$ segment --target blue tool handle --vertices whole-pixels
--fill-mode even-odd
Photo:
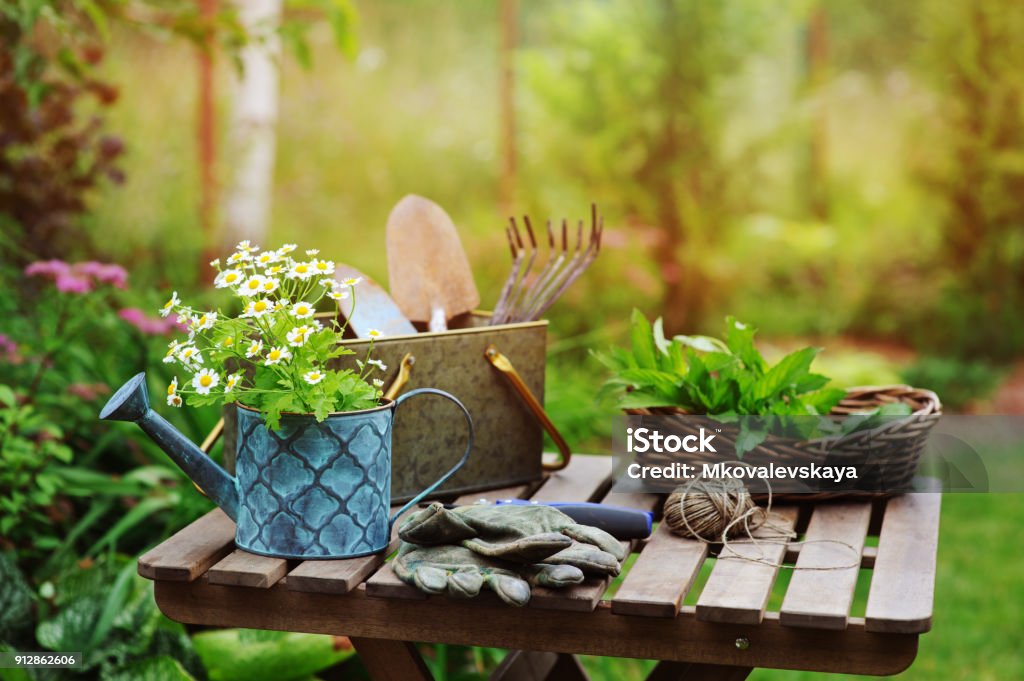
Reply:
[[[494,502],[498,505],[544,505],[554,507],[569,516],[578,523],[600,528],[619,539],[642,539],[650,536],[652,529],[653,513],[629,508],[589,502],[545,502],[541,504],[529,500],[517,499],[505,499]]]

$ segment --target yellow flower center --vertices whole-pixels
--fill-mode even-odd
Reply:
[[[298,314],[307,314],[309,310],[309,308],[305,306],[299,306],[297,309]]]
[[[301,264],[296,266],[296,272],[302,274],[300,273],[305,273],[308,271],[308,267],[303,264]]]
[[[254,304],[253,309],[257,312],[263,312],[267,310],[268,306],[265,301],[258,301]]]
[[[279,359],[282,353],[278,350],[273,350],[269,353],[268,357],[269,359],[274,360]]]
[[[223,345],[226,347],[233,345],[233,337],[228,337],[223,341]]]
[[[226,283],[231,283],[235,282],[238,278],[237,273],[232,272],[226,274],[224,279]]]
[[[169,309],[173,307],[174,301],[175,300],[171,299],[163,306],[163,309]]]
[[[176,387],[173,383],[167,386],[167,395],[172,396],[176,393]]]
[[[247,283],[249,290],[255,290],[259,288],[261,283],[257,280],[252,280]]]
[[[212,383],[212,377],[209,375],[202,375],[199,380],[201,386],[205,387],[209,387]]]

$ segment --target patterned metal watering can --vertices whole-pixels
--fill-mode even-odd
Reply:
[[[236,546],[249,552],[276,557],[302,559],[348,558],[380,552],[388,546],[392,525],[398,517],[446,481],[467,462],[475,438],[471,415],[457,398],[443,391],[430,388],[414,390],[373,409],[332,414],[320,423],[311,415],[284,414],[278,430],[268,430],[259,411],[239,406],[236,475],[232,477],[150,407],[144,372],[125,383],[101,410],[100,419],[135,422],[236,524]],[[390,506],[392,425],[397,408],[411,397],[426,394],[440,395],[454,402],[464,413],[468,427],[468,443],[461,458],[450,470],[389,517]]]

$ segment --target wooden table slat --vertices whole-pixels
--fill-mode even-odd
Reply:
[[[611,602],[612,612],[618,614],[663,617],[675,617],[686,594],[689,590],[708,552],[706,543],[674,535],[663,521],[645,546]]]
[[[871,515],[871,503],[820,504],[815,508],[780,612],[780,623],[787,625],[841,630],[846,628],[861,563],[863,547]],[[852,563],[856,565],[847,569],[807,569],[812,568],[838,568]]]
[[[889,499],[883,520],[869,594],[865,618],[867,631],[891,633],[921,633],[931,629],[941,500],[940,493],[911,493]]]
[[[208,569],[206,573],[209,583],[233,586],[238,586],[258,588],[268,588],[278,582],[287,572],[287,563],[285,559],[262,556],[237,549]]]
[[[184,528],[140,557],[138,564],[138,573],[145,578],[172,581],[193,581],[234,549],[235,523],[219,509],[215,509]]]
[[[761,622],[779,568],[773,565],[735,558],[718,558],[698,601],[696,608],[697,617],[700,621],[742,624],[756,624]],[[797,507],[783,507],[772,510],[770,520],[772,527],[762,527],[752,533],[755,538],[763,538],[759,543],[741,539],[731,540],[726,555],[735,555],[776,564],[785,556],[786,540],[771,538],[795,526],[798,513]]]

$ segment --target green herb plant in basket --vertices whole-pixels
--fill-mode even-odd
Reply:
[[[770,434],[801,439],[842,434],[875,426],[881,417],[912,414],[914,404],[899,399],[873,404],[868,400],[845,409],[842,405],[851,393],[831,386],[829,377],[812,372],[810,367],[821,348],[807,347],[795,351],[770,365],[754,345],[756,329],[728,316],[724,338],[679,335],[669,339],[664,336],[661,318],[652,324],[636,309],[631,318],[631,349],[615,348],[594,355],[612,372],[601,393],[614,396],[619,407],[630,413],[679,413],[710,416],[723,423],[739,423],[735,446],[738,457],[761,445]],[[825,417],[838,411],[843,414],[858,413],[858,418],[839,422]]]

